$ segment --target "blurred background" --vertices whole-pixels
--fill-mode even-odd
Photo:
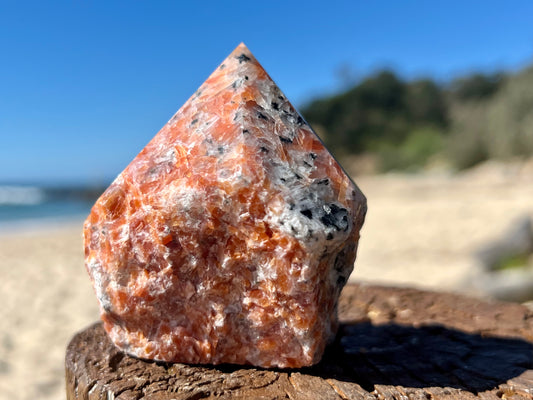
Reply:
[[[367,196],[369,208],[352,280],[419,287],[520,302],[533,300],[533,24],[533,3],[526,1],[503,2],[350,1],[213,2],[68,0],[51,2],[0,0],[0,290],[5,303],[0,309],[0,399],[54,399],[63,397],[63,356],[70,336],[99,318],[97,304],[83,265],[82,224],[96,198],[240,42],[244,41],[293,104],[302,113]]]

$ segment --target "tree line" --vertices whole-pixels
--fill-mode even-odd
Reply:
[[[352,155],[375,154],[382,170],[422,168],[433,159],[439,158],[459,169],[466,168],[488,159],[495,158],[504,159],[519,156],[529,156],[533,154],[533,66],[516,73],[473,73],[446,83],[439,83],[432,79],[405,80],[390,70],[379,71],[363,79],[346,90],[333,95],[315,99],[303,107],[302,114],[322,138],[335,156],[341,159]]]

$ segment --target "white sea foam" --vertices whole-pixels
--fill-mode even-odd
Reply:
[[[37,205],[43,203],[46,199],[46,195],[43,189],[37,187],[25,186],[0,186],[0,205]]]

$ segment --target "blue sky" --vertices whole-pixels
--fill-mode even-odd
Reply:
[[[391,67],[406,78],[429,76],[444,81],[470,71],[516,70],[533,62],[533,1],[370,1],[221,1],[93,0],[46,1],[0,0],[0,182],[30,182],[101,183],[115,177],[156,133],[240,41],[244,41],[292,102],[298,107],[321,93],[331,93],[340,88],[339,70],[347,66],[357,78],[379,68]]]

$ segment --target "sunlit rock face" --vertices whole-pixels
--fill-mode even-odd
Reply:
[[[248,364],[265,367],[300,367],[317,363],[337,328],[336,304],[339,294],[353,268],[360,231],[366,211],[366,199],[246,47],[242,44],[237,47],[118,177],[95,204],[84,226],[86,266],[94,285],[106,331],[114,343],[125,352],[143,358],[173,362],[218,364],[223,363]]]

